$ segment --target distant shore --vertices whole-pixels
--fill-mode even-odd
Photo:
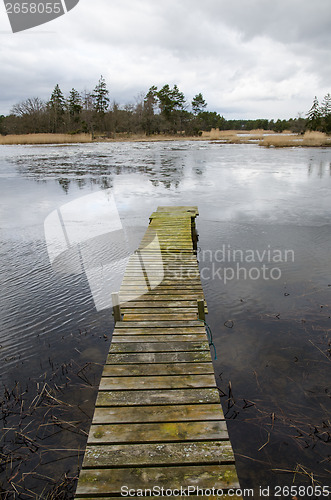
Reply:
[[[256,144],[266,147],[318,147],[331,146],[331,136],[320,132],[307,132],[301,136],[290,132],[276,133],[271,131],[263,130],[240,131],[230,130],[221,131],[217,129],[213,129],[209,132],[204,132],[199,136],[186,136],[179,134],[172,135],[158,134],[151,135],[119,133],[109,137],[104,135],[80,134],[29,134],[0,136],[0,145],[34,145],[75,144],[109,142],[151,142],[174,141],[208,141],[220,144]]]

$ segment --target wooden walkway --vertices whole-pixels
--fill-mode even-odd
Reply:
[[[149,226],[138,250],[130,258],[120,290],[122,320],[116,323],[111,346],[100,384],[96,406],[75,498],[117,498],[128,490],[120,490],[124,486],[135,491],[157,487],[174,490],[191,487],[192,498],[198,498],[194,488],[206,490],[213,488],[228,492],[239,487],[234,458],[216,386],[210,351],[203,322],[198,319],[197,301],[204,299],[192,236],[195,232],[195,218],[198,214],[197,207],[160,207],[151,216]],[[221,498],[216,496],[203,495],[199,498]],[[241,497],[231,495],[235,500]],[[139,493],[130,497],[138,497]]]

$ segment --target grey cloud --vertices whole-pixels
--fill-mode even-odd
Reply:
[[[188,98],[201,90],[211,108],[220,112],[227,111],[242,116],[288,117],[309,109],[313,95],[323,93],[331,80],[331,67],[327,62],[330,57],[330,0],[249,0],[206,0],[202,3],[196,0],[157,2],[150,0],[96,0],[92,2],[81,2],[68,14],[49,24],[55,33],[42,33],[37,29],[24,36],[1,35],[0,74],[1,94],[0,113],[7,112],[6,106],[34,95],[48,98],[55,84],[59,83],[65,93],[72,88],[92,90],[100,75],[104,74],[111,91],[111,97],[121,104],[130,101],[141,91],[146,91],[151,84],[177,83]]]

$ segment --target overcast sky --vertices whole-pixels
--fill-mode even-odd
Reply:
[[[83,0],[78,5],[62,17],[41,26],[16,34],[12,33],[3,2],[0,3],[0,114],[8,114],[12,105],[29,97],[37,96],[47,100],[57,82],[65,95],[74,87],[80,91],[93,90],[101,74],[105,77],[112,99],[120,104],[133,103],[139,94],[146,93],[151,85],[177,84],[189,102],[196,93],[202,92],[210,111],[217,111],[226,118],[289,118],[308,111],[315,95],[321,100],[331,89],[331,0]]]

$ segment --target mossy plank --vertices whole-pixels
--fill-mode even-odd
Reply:
[[[130,364],[126,365],[105,365],[102,376],[105,377],[138,376],[163,375],[173,375],[206,374],[214,374],[213,366],[211,362],[209,363],[169,363],[159,364],[155,363],[149,364],[138,364],[134,365]]]
[[[158,314],[162,315],[167,314],[184,314],[191,313],[195,314],[197,310],[197,304],[193,304],[189,307],[182,306],[179,308],[178,306],[174,307],[170,306],[164,306],[160,305],[159,307],[152,305],[150,308],[147,304],[145,307],[138,307],[140,308],[129,306],[124,306],[126,307],[121,306],[121,310],[126,314]]]
[[[199,279],[195,276],[190,277],[187,273],[182,273],[180,269],[178,269],[178,273],[174,271],[173,276],[165,277],[164,274],[154,275],[150,275],[146,271],[146,277],[143,271],[140,275],[134,276],[124,276],[121,288],[125,285],[129,284],[134,285],[149,283],[148,284],[155,287],[168,285],[177,288],[177,284],[184,286],[194,286],[201,287],[201,283]]]
[[[219,464],[223,463],[234,464],[234,457],[231,445],[229,441],[214,441],[202,442],[198,441],[196,442],[160,443],[127,444],[99,445],[88,445],[86,451],[83,464],[83,468],[118,467],[134,467],[174,465],[195,465],[196,463],[205,464]]]
[[[169,294],[157,293],[157,290],[156,293],[148,293],[144,295],[137,297],[132,293],[121,293],[119,294],[121,302],[123,306],[130,305],[135,302],[135,303],[140,304],[144,307],[143,303],[152,303],[159,307],[161,307],[156,304],[160,303],[163,303],[167,301],[177,302],[179,305],[183,302],[196,303],[197,300],[203,296],[202,291],[199,296],[190,292],[185,294],[184,296],[182,292],[175,294]]]
[[[96,408],[93,419],[93,424],[129,423],[164,422],[176,422],[197,421],[202,422],[202,426],[209,421],[222,421],[224,418],[220,402],[208,404],[190,404],[153,406],[133,407],[118,407]]]
[[[129,390],[107,391],[99,391],[97,397],[96,406],[127,406],[162,405],[177,404],[179,405],[184,402],[187,404],[212,403],[220,403],[219,394],[217,388],[190,388],[186,389],[169,389],[147,390]]]
[[[112,344],[110,350],[110,354],[123,353],[137,353],[144,352],[142,353],[155,352],[176,352],[205,351],[209,351],[209,345],[206,340],[203,342],[187,342],[183,341],[171,342],[156,342],[150,343],[142,342],[132,343],[134,342],[120,343],[116,343]]]
[[[189,388],[198,388],[215,387],[215,379],[214,375],[203,374],[193,375],[163,375],[124,377],[126,376],[117,377],[111,376],[105,378],[104,373],[100,383],[99,390],[132,390],[137,388],[142,389],[166,389]]]
[[[186,488],[190,486],[202,489],[206,489],[212,487],[216,489],[222,489],[239,488],[240,486],[234,465],[203,465],[171,467],[172,466],[160,467],[151,467],[145,468],[141,467],[129,468],[99,469],[83,469],[81,472],[76,494],[76,498],[81,498],[87,495],[121,495],[121,488],[125,485],[130,489],[139,489],[152,488],[155,484],[166,489]]]
[[[210,363],[211,359],[210,351],[193,351],[191,352],[158,352],[132,353],[120,354],[110,353],[107,358],[106,364],[125,364],[156,363],[187,363],[202,362],[206,361]]]
[[[155,314],[151,313],[151,314],[144,313],[138,314],[139,313],[130,314],[125,312],[123,317],[123,321],[135,321],[146,320],[150,319],[152,321],[158,321],[156,320],[165,321],[190,320],[194,320],[197,316],[197,312],[193,311],[192,313],[174,313],[172,314],[165,311],[164,314]]]
[[[147,309],[153,308],[157,309],[158,312],[161,307],[164,311],[164,308],[168,308],[172,309],[174,308],[182,310],[182,309],[186,310],[188,308],[197,308],[197,300],[160,300],[162,301],[146,299],[148,300],[135,301],[129,302],[120,305],[122,310],[133,309]]]
[[[123,328],[166,328],[174,328],[181,327],[185,328],[198,327],[202,328],[203,324],[200,320],[189,321],[185,321],[181,320],[182,321],[174,321],[170,323],[158,321],[141,321],[133,322],[125,324],[122,322],[118,322],[116,325],[116,330]]]
[[[159,342],[192,341],[198,341],[202,342],[206,340],[206,335],[204,332],[203,334],[171,335],[167,334],[149,335],[136,335],[129,334],[123,335],[113,335],[112,340],[113,344],[117,343],[130,342],[151,342],[149,343]]]
[[[156,423],[122,424],[92,425],[90,431],[88,439],[88,444],[136,443],[175,441],[181,441],[188,440],[193,441],[228,440],[229,438],[225,421],[215,421],[203,422],[200,421],[196,422],[164,422]]]
[[[135,327],[133,326],[127,327],[127,325],[120,324],[123,326],[118,327],[119,323],[118,322],[113,333],[113,339],[117,336],[122,336],[149,335],[162,335],[183,336],[183,341],[187,336],[194,335],[205,335],[205,326],[195,327],[173,327],[170,325],[167,327],[162,326],[149,328],[149,327],[140,328],[139,326]]]

